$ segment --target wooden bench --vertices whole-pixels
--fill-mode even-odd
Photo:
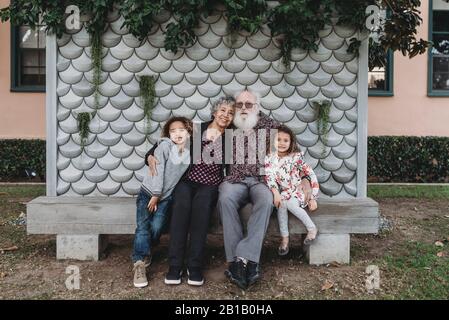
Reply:
[[[136,198],[100,197],[38,197],[27,204],[27,234],[57,234],[57,259],[98,260],[102,251],[107,246],[106,235],[119,234],[135,234],[135,218]],[[356,198],[352,199],[319,199],[319,209],[310,216],[320,230],[319,238],[310,247],[307,254],[310,264],[318,265],[333,262],[350,263],[350,234],[377,234],[379,229],[379,217],[378,204],[370,198]],[[297,218],[290,216],[289,223],[289,230],[292,235],[306,233],[304,226]],[[210,233],[222,234],[222,228],[216,210],[211,222]],[[267,233],[271,235],[280,235],[276,216],[273,213]],[[241,209],[242,221],[246,222],[251,212],[251,203]]]

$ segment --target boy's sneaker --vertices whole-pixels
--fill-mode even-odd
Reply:
[[[150,254],[144,258],[145,267],[149,267],[152,263],[152,254]]]
[[[187,272],[188,276],[188,284],[191,285],[196,286],[200,286],[204,284],[204,278],[202,272],[200,268],[188,268]]]
[[[169,269],[168,273],[166,274],[165,281],[164,279],[165,284],[173,285],[177,285],[181,284],[182,273],[182,269],[183,268],[179,267],[170,266]]]
[[[148,285],[148,281],[146,275],[146,270],[144,261],[138,260],[140,261],[135,262],[134,265],[133,269],[134,275],[134,286],[138,288],[142,288],[147,286]]]

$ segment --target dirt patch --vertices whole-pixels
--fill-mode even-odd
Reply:
[[[449,213],[449,200],[391,199],[379,200],[381,214],[391,222],[393,230],[376,235],[359,235],[351,236],[351,265],[332,264],[318,267],[308,265],[301,257],[300,238],[295,236],[291,241],[292,249],[287,259],[278,257],[276,251],[279,239],[275,237],[268,238],[265,242],[261,260],[263,279],[245,292],[229,283],[224,274],[226,267],[222,237],[209,235],[205,275],[207,283],[201,288],[190,287],[184,280],[181,285],[172,287],[162,283],[168,268],[166,252],[168,243],[168,236],[164,235],[159,246],[155,250],[152,264],[149,270],[149,286],[143,289],[133,288],[132,281],[131,251],[133,236],[109,236],[110,243],[102,260],[98,262],[56,261],[55,236],[26,236],[24,226],[15,226],[5,223],[25,210],[23,203],[30,199],[20,198],[3,201],[0,224],[0,247],[5,246],[17,245],[19,250],[0,254],[0,299],[374,299],[396,296],[399,286],[394,285],[394,275],[381,269],[382,283],[381,288],[372,294],[368,293],[365,286],[366,277],[365,270],[368,265],[379,263],[387,255],[400,254],[404,243],[411,241],[420,241],[431,244],[440,239],[448,237]],[[80,290],[68,290],[65,285],[67,277],[66,268],[72,265],[79,267],[81,277]]]

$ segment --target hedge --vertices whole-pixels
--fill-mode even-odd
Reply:
[[[6,140],[0,140],[0,181],[12,181],[23,180],[27,178],[26,169],[31,169],[38,175],[33,180],[39,179],[44,180],[45,176],[46,140],[33,140],[11,139]]]
[[[368,138],[368,182],[449,182],[449,137],[403,137],[382,136]],[[45,140],[0,140],[0,181],[22,179],[26,178],[25,168],[29,168],[34,170],[41,179],[45,180]]]
[[[368,182],[424,182],[428,183],[445,182],[449,182],[449,137],[405,137],[382,136],[378,137],[369,137],[368,142]]]

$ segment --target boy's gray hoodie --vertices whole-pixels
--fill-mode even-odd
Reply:
[[[170,138],[162,138],[154,152],[154,155],[160,163],[157,166],[157,175],[155,176],[146,175],[143,180],[142,187],[143,191],[147,193],[151,196],[158,196],[160,200],[163,200],[171,194],[174,188],[189,166],[190,162],[190,157],[189,138],[182,153],[179,153],[177,145]]]

